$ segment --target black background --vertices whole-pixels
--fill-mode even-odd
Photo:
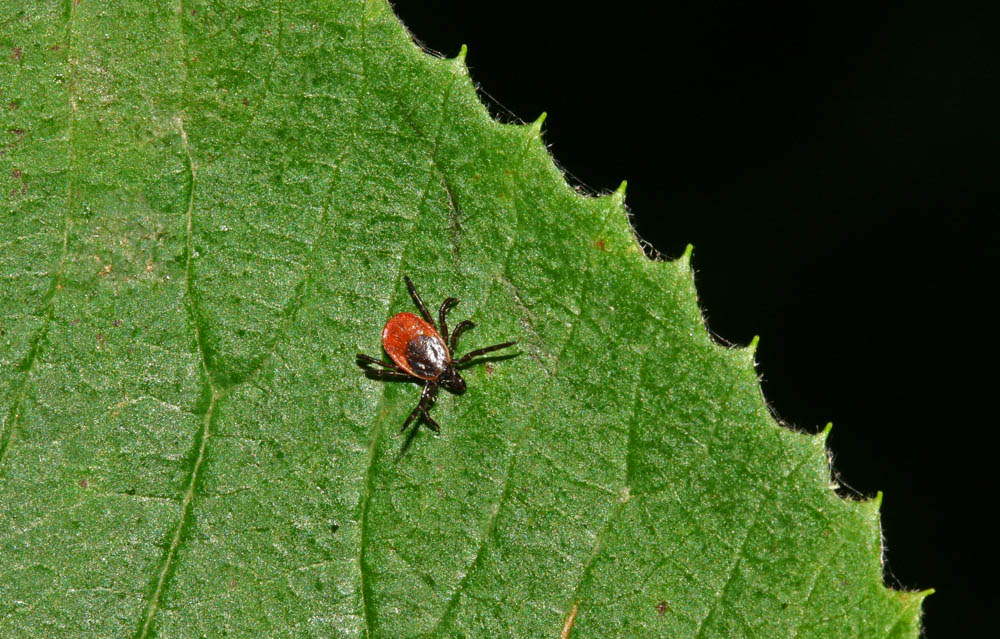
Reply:
[[[835,471],[848,494],[873,496],[882,489],[887,584],[903,589],[937,589],[925,602],[925,636],[935,638],[986,629],[987,605],[997,600],[992,568],[996,538],[992,437],[998,420],[984,408],[994,400],[995,298],[998,278],[988,271],[997,234],[987,223],[1000,204],[1000,54],[1000,16],[997,11],[922,2],[891,10],[874,4],[806,3],[796,6],[734,2],[699,2],[667,7],[657,3],[587,5],[564,2],[397,2],[396,11],[423,46],[451,57],[468,43],[467,63],[491,112],[504,121],[530,120],[547,111],[543,136],[569,179],[594,191],[610,191],[627,178],[627,197],[638,234],[666,257],[677,257],[692,242],[700,301],[714,335],[742,345],[761,335],[757,357],[765,394],[782,420],[814,433],[831,421]]]

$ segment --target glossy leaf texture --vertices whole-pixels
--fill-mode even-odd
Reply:
[[[715,344],[702,323],[687,255],[673,262],[648,260],[630,233],[623,191],[592,198],[569,188],[541,141],[541,122],[523,126],[493,122],[479,101],[462,59],[440,60],[419,51],[384,1],[286,0],[282,2],[4,2],[0,16],[0,636],[14,637],[917,637],[922,593],[895,592],[883,586],[877,501],[846,501],[833,491],[824,440],[777,425],[761,396],[751,350]],[[516,354],[467,369],[465,395],[442,394],[433,410],[442,433],[396,434],[420,394],[417,384],[371,380],[356,367],[355,353],[380,354],[380,328],[393,313],[415,310],[401,279],[410,275],[433,308],[447,295],[462,299],[451,320],[472,319],[462,350],[516,338]]]

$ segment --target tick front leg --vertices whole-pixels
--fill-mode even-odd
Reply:
[[[516,344],[516,341],[512,341],[475,350],[468,353],[456,361],[456,364],[463,364],[476,357],[508,347]]]
[[[417,292],[413,283],[408,276],[404,274],[403,276],[408,289],[414,301],[418,307],[424,319],[433,326],[434,322],[427,308]]]
[[[443,301],[439,309],[439,325],[438,327],[441,335],[446,344],[449,342],[449,336],[446,321],[446,316],[450,309],[459,303],[458,299],[450,296]]]

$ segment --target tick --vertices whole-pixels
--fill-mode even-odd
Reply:
[[[458,299],[449,296],[442,303],[438,312],[438,326],[435,327],[433,319],[410,279],[403,275],[410,294],[420,311],[422,318],[406,312],[396,314],[387,321],[382,331],[382,344],[392,363],[359,353],[356,362],[370,374],[381,379],[423,380],[424,386],[419,402],[404,422],[400,432],[404,432],[416,418],[421,417],[433,431],[439,432],[439,426],[428,414],[441,386],[458,395],[465,391],[467,385],[457,369],[470,363],[473,358],[514,345],[512,341],[474,350],[457,359],[453,357],[459,335],[476,325],[467,319],[459,323],[449,335],[445,317],[450,309],[459,303]],[[382,370],[369,368],[371,364],[382,366]]]

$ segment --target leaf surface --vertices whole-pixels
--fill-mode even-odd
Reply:
[[[714,344],[702,324],[687,255],[673,262],[650,262],[635,242],[624,211],[624,190],[600,198],[581,196],[567,185],[542,144],[539,127],[494,123],[479,102],[462,59],[438,60],[419,51],[384,2],[286,0],[279,3],[5,2],[0,3],[0,482],[0,628],[4,637],[368,636],[373,637],[917,637],[922,593],[899,593],[883,587],[877,501],[842,501],[832,488],[823,436],[805,436],[775,424],[760,394],[750,350]],[[420,393],[416,384],[368,380],[354,364],[355,353],[380,354],[380,328],[393,313],[415,310],[401,279],[410,274],[432,308],[447,295],[462,299],[450,320],[473,319],[459,351],[516,338],[518,355],[468,369],[465,395],[442,394],[433,410],[442,432],[395,436]]]

